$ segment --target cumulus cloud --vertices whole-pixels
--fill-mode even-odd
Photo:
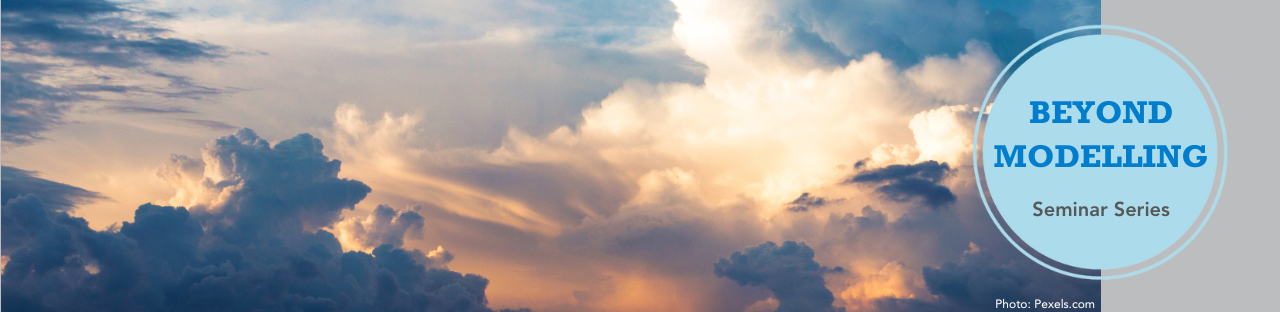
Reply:
[[[868,158],[855,163],[855,169],[876,168],[896,164],[910,164],[927,161],[935,161],[956,166],[967,166],[972,160],[968,157],[972,150],[972,131],[968,131],[973,126],[976,109],[969,105],[947,105],[920,112],[911,117],[907,127],[911,131],[914,142],[904,144],[883,143],[873,149]],[[922,78],[922,81],[946,80],[951,78]],[[986,88],[975,85],[968,91],[976,91]],[[934,75],[948,70],[939,70],[928,75]],[[935,94],[941,98],[955,95]],[[968,95],[963,97],[973,97],[979,95]],[[951,83],[938,81],[944,84]]]
[[[893,261],[886,264],[878,270],[860,273],[856,278],[856,282],[843,289],[838,295],[844,302],[847,309],[857,311],[874,311],[875,303],[883,299],[890,298],[915,299],[929,299],[924,280],[920,271],[907,267],[903,261]]]
[[[216,139],[205,146],[200,160],[174,155],[172,162],[162,167],[159,174],[177,188],[178,195],[169,203],[185,206],[214,218],[223,219],[226,223],[210,226],[217,230],[224,230],[233,235],[278,235],[278,231],[291,231],[312,230],[330,225],[337,221],[342,210],[350,209],[372,190],[360,181],[337,178],[341,163],[322,154],[323,146],[319,140],[305,133],[272,145],[250,129],[242,129],[234,135]]]
[[[85,220],[49,206],[36,195],[22,195],[3,205],[3,254],[8,259],[3,270],[3,303],[8,310],[24,311],[149,310],[466,311],[489,311],[485,290],[490,282],[482,276],[453,272],[443,266],[454,257],[441,248],[428,252],[398,248],[406,232],[421,228],[422,217],[410,211],[398,212],[384,207],[365,220],[356,221],[364,230],[360,243],[381,243],[370,251],[344,251],[344,245],[327,229],[339,221],[339,211],[351,209],[371,191],[364,183],[336,177],[341,164],[323,155],[321,142],[305,134],[272,145],[246,128],[234,134],[208,143],[199,160],[177,156],[162,172],[180,191],[173,201],[184,202],[187,208],[144,204],[135,211],[133,221],[105,231],[91,230]]]
[[[907,127],[912,130],[915,143],[915,147],[920,153],[918,161],[930,160],[957,165],[969,164],[972,160],[968,157],[972,150],[972,130],[975,120],[976,108],[964,105],[951,105],[923,112],[913,116]]]
[[[401,247],[405,239],[411,237],[421,237],[424,224],[423,217],[415,211],[409,210],[398,211],[386,205],[379,205],[363,220],[356,218],[344,220],[335,226],[339,233],[339,238],[359,249],[371,249],[384,244],[388,244],[394,247]]]
[[[3,55],[6,61],[3,67],[3,140],[6,146],[30,144],[43,138],[42,133],[62,123],[65,114],[78,102],[99,99],[101,94],[150,94],[163,98],[196,99],[228,91],[196,84],[187,77],[163,72],[153,65],[159,62],[188,63],[222,58],[228,54],[224,47],[203,42],[172,37],[160,22],[175,17],[170,13],[142,8],[132,4],[105,0],[74,0],[52,1],[14,0],[3,2]],[[141,104],[130,104],[125,107],[137,107]]]
[[[786,241],[780,246],[772,242],[768,242],[734,253],[727,258],[721,258],[713,265],[716,276],[730,279],[744,286],[762,286],[772,291],[778,302],[777,312],[819,311],[843,311],[843,308],[837,309],[831,305],[835,300],[833,294],[826,287],[823,275],[830,273],[840,273],[844,271],[841,267],[829,268],[819,265],[814,259],[814,250],[802,242]]]
[[[929,90],[920,89],[926,79],[904,74],[884,60],[872,57],[827,71],[786,65],[784,56],[746,61],[731,47],[713,43],[731,37],[704,32],[746,22],[698,10],[707,3],[684,12],[675,32],[693,58],[707,63],[710,71],[704,86],[678,83],[656,84],[632,81],[581,114],[584,120],[574,127],[562,127],[541,138],[513,128],[500,148],[492,150],[433,149],[408,143],[418,118],[386,116],[372,124],[356,118],[360,110],[346,106],[339,109],[334,133],[336,153],[377,174],[364,179],[371,183],[417,185],[426,192],[418,197],[459,213],[520,228],[547,233],[578,223],[585,216],[610,214],[635,193],[636,180],[654,170],[683,169],[695,175],[700,182],[696,187],[702,199],[712,204],[743,194],[770,204],[764,214],[774,214],[809,188],[835,184],[847,174],[833,169],[871,151],[885,141],[909,145],[913,137],[903,130],[918,111],[949,102],[934,95],[940,87],[932,83]],[[501,189],[501,183],[467,183],[492,174],[479,172],[496,167],[507,174],[524,173],[562,177],[549,181],[569,181],[610,197],[585,207],[569,202],[571,215],[553,205],[527,205],[548,195],[524,196],[514,189]],[[924,75],[918,77],[945,77],[956,80],[989,76],[995,69],[990,52],[982,43],[971,43],[960,61],[986,65],[960,66],[967,70]],[[449,199],[458,195],[431,195],[432,190],[467,189],[467,198]],[[556,172],[535,172],[551,166]],[[571,194],[581,203],[586,195]],[[933,67],[921,67],[921,71],[933,72]],[[676,6],[685,11],[683,1]]]
[[[965,1],[913,4],[823,4],[851,12],[862,10],[909,16],[894,21],[883,38],[915,39],[901,53],[888,51],[893,40],[856,42],[863,34],[842,34],[835,16],[812,14],[827,7],[810,3],[691,1],[673,1],[679,16],[672,28],[673,39],[690,58],[708,67],[702,84],[630,81],[581,113],[581,121],[542,134],[513,126],[496,149],[449,148],[417,143],[422,115],[385,113],[369,122],[356,104],[339,106],[332,133],[335,153],[352,165],[354,175],[391,197],[486,227],[469,226],[461,231],[486,231],[472,236],[516,236],[536,246],[508,259],[522,263],[534,254],[555,266],[572,266],[573,273],[560,274],[580,279],[572,296],[580,303],[610,298],[619,302],[612,305],[577,305],[605,310],[645,310],[647,301],[604,295],[611,288],[672,298],[674,309],[728,311],[771,306],[767,295],[696,278],[699,266],[743,246],[769,240],[804,240],[829,252],[816,256],[848,266],[851,273],[828,277],[836,291],[811,289],[841,296],[834,306],[870,308],[877,297],[938,299],[925,288],[921,267],[943,263],[974,241],[986,242],[1004,238],[984,230],[991,225],[982,210],[974,210],[962,171],[967,169],[972,114],[1003,61],[996,49],[1015,49],[1028,30],[1005,18],[983,5]],[[945,35],[946,45],[927,46],[905,20],[963,32]],[[819,208],[828,214],[786,212]],[[990,38],[1009,36],[996,48]],[[1015,17],[1030,11],[1005,8]]]

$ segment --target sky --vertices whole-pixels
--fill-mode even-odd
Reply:
[[[999,234],[975,193],[970,150],[977,109],[998,71],[1030,44],[1057,31],[1101,22],[1099,1],[492,1],[211,1],[3,0],[3,34],[3,305],[15,310],[113,310],[502,311],[960,311],[989,309],[995,298],[1099,301],[1100,283],[1068,278],[1032,263]]]

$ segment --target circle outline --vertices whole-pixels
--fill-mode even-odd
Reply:
[[[1034,43],[1011,60],[996,78],[983,101],[976,119],[973,146],[973,158],[975,179],[979,195],[994,224],[1004,237],[1020,252],[1038,264],[1058,273],[1077,278],[1093,280],[1102,280],[1117,279],[1132,276],[1151,270],[1167,261],[1179,253],[1194,240],[1208,222],[1217,206],[1227,176],[1228,160],[1228,141],[1226,128],[1220,106],[1212,90],[1198,69],[1178,51],[1166,43],[1148,34],[1125,27],[1110,25],[1086,25],[1072,28],[1055,33]],[[1000,224],[986,199],[987,195],[982,188],[983,176],[978,168],[981,164],[978,160],[980,151],[978,142],[981,137],[982,121],[991,103],[991,95],[1009,73],[1010,69],[1029,52],[1048,41],[1068,33],[1092,29],[1102,30],[1104,29],[1119,30],[1139,35],[1158,43],[1180,58],[1195,74],[1213,102],[1219,125],[1218,129],[1222,136],[1222,167],[1216,193],[1208,212],[1203,220],[1188,239],[1174,251],[1162,259],[1144,268],[1122,274],[1107,276],[1102,275],[1096,276],[1080,274],[1066,271],[1050,265],[1035,257],[1019,245]]]

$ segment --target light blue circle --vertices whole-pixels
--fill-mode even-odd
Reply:
[[[1087,26],[1070,29],[1042,39],[1010,63],[999,77],[1009,74],[1009,69],[1030,50],[1057,36],[1084,29],[1116,29],[1142,35],[1173,51],[1199,77],[1215,106],[1212,112],[1195,82],[1178,63],[1150,45],[1124,37],[1102,35],[1074,37],[1045,48],[1020,66],[1005,83],[990,111],[985,131],[975,128],[975,150],[981,134],[983,151],[974,150],[975,164],[980,152],[991,196],[1007,224],[1024,242],[1047,257],[1074,267],[1093,269],[1116,269],[1138,264],[1162,253],[1193,227],[1209,195],[1214,195],[1209,214],[1185,243],[1162,260],[1146,268],[1116,276],[1092,276],[1070,273],[1046,264],[1015,243],[1015,247],[1041,265],[1066,275],[1091,279],[1118,278],[1144,272],[1175,256],[1198,234],[1216,206],[1226,168],[1225,127],[1222,123],[1223,175],[1219,181],[1217,194],[1211,194],[1217,162],[1217,143],[1214,115],[1221,121],[1216,99],[1198,71],[1180,54],[1161,41],[1143,33],[1116,26]],[[1204,145],[1204,152],[1191,154],[1207,158],[1201,167],[1188,167],[1181,149],[1177,154],[1179,167],[1102,168],[1035,166],[1046,154],[1044,150],[1033,151],[1035,145],[1047,145],[1058,161],[1056,145],[1115,145],[1112,157],[1125,155],[1122,145],[1136,145],[1132,156],[1147,158],[1143,145]],[[1104,101],[1116,101],[1121,120],[1125,119],[1124,101],[1165,101],[1172,107],[1173,115],[1166,123],[1104,123],[1096,113]],[[1044,206],[1107,206],[1104,216],[1033,216],[1032,204],[1038,201]],[[1026,167],[996,167],[995,145],[1025,145]],[[1052,101],[1096,101],[1087,113],[1090,123],[1077,123],[1080,114],[1076,107],[1065,107],[1073,123],[1053,123],[1055,108]],[[1126,206],[1169,206],[1169,216],[1115,216],[1117,201],[1124,201]],[[1031,101],[1048,101],[1049,123],[1032,123]],[[1014,242],[996,219],[985,199],[984,204],[1004,236]],[[975,169],[980,195],[983,191],[981,172]],[[994,84],[983,103],[989,103]],[[1149,108],[1143,117],[1152,118]],[[1103,118],[1112,114],[1109,108]]]

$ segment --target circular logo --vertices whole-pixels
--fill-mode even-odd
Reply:
[[[1226,134],[1216,100],[1198,72],[1181,54],[1157,39],[1140,32],[1116,26],[1084,26],[1060,32],[1037,42],[1009,63],[989,92],[975,131],[975,163],[979,191],[996,226],[1020,251],[1051,270],[1080,278],[1105,279],[1129,276],[1149,270],[1169,259],[1189,243],[1208,220],[1216,204],[1226,169]],[[1081,274],[1080,270],[1103,270],[1101,275]]]

